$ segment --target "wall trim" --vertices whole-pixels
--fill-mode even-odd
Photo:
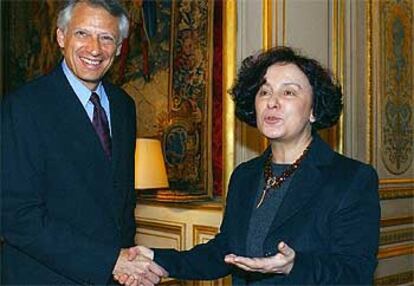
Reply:
[[[205,210],[216,211],[223,211],[224,208],[223,203],[221,198],[219,198],[219,199],[207,201],[202,201],[204,202],[198,201],[181,203],[177,202],[161,202],[157,201],[140,199],[138,203],[140,205],[156,206],[172,208],[187,209]]]
[[[394,230],[386,231],[382,231],[380,235],[380,245],[385,245],[389,244],[402,243],[409,241],[414,241],[414,227],[408,227],[410,228],[405,228]]]
[[[408,272],[404,272],[391,275],[383,277],[377,278],[374,281],[374,285],[398,285],[412,283],[414,279],[414,271],[406,271]]]
[[[412,187],[393,187],[391,188],[383,188],[379,190],[379,195],[381,200],[387,200],[405,198],[413,198],[414,196],[414,188]]]
[[[332,40],[332,51],[331,55],[332,63],[332,69],[337,79],[340,83],[344,93],[345,81],[344,75],[345,69],[345,26],[346,22],[345,7],[345,0],[333,0],[333,17]],[[337,124],[331,129],[332,134],[329,136],[336,149],[339,153],[343,154],[344,148],[344,122],[343,118],[345,113],[342,113]]]
[[[218,229],[217,227],[202,225],[193,225],[193,244],[196,245],[202,243],[204,243],[204,241],[202,241],[201,237],[203,234],[206,235],[214,236],[218,233]]]
[[[399,217],[383,219],[381,221],[381,227],[386,227],[397,226],[407,224],[414,224],[414,216],[406,216],[402,217]]]
[[[272,11],[273,13],[272,6],[272,0],[263,0],[263,14],[262,31],[263,29],[262,36],[263,41],[262,46],[265,51],[273,46],[273,41],[272,37],[273,33],[273,22]]]
[[[286,29],[286,0],[282,0],[282,41],[283,45],[285,45],[287,44]]]
[[[414,184],[414,178],[386,178],[384,179],[380,179],[380,183],[381,185],[392,184]]]
[[[373,101],[372,97],[373,91],[373,71],[372,73],[373,65],[372,55],[373,51],[372,48],[373,44],[372,17],[372,0],[365,1],[366,36],[366,68],[365,72],[366,76],[366,106],[367,122],[366,128],[367,132],[366,149],[367,159],[368,163],[373,164],[373,130],[372,126],[373,122]]]
[[[414,243],[410,243],[408,244],[393,246],[384,248],[380,248],[379,252],[377,256],[378,259],[385,259],[397,256],[401,256],[405,255],[414,254]]]
[[[234,136],[235,132],[235,125],[234,104],[230,96],[226,91],[232,87],[236,72],[237,31],[237,0],[227,0],[223,2],[224,13],[223,18],[223,89],[222,93],[223,103],[223,130],[227,130],[223,134],[223,198],[225,198],[227,194],[227,186],[232,172],[234,168],[235,160],[235,140]]]
[[[167,234],[173,234],[177,236],[179,240],[178,244],[180,248],[179,250],[186,250],[186,242],[185,238],[186,228],[186,223],[179,223],[172,221],[168,221],[153,219],[154,218],[148,219],[140,217],[136,217],[136,234],[142,233],[146,230],[151,230],[159,232],[164,235],[158,237],[168,238],[172,238]],[[155,235],[151,233],[145,233],[148,235]]]

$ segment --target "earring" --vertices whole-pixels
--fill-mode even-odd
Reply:
[[[316,120],[312,114],[309,121],[311,122],[309,123],[314,123]]]

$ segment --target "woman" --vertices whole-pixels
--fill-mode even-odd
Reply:
[[[206,244],[199,245],[188,251],[181,252],[163,249],[150,250],[137,246],[137,251],[144,252],[167,270],[171,277],[182,279],[215,279],[232,273],[234,285],[298,284],[302,285],[329,284],[371,284],[377,262],[376,257],[378,246],[380,211],[377,188],[378,180],[375,170],[370,166],[335,153],[318,135],[316,130],[333,126],[338,120],[342,107],[342,95],[340,86],[336,84],[329,73],[317,61],[301,56],[288,47],[277,47],[244,60],[236,82],[231,91],[236,105],[236,114],[239,119],[257,128],[270,141],[270,146],[261,156],[240,165],[233,172],[229,186],[225,213],[219,234]]]

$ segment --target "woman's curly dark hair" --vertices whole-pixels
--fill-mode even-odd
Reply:
[[[235,111],[237,118],[256,128],[255,98],[259,89],[264,82],[264,77],[268,68],[273,65],[278,63],[285,64],[295,64],[307,77],[312,88],[313,94],[313,114],[316,120],[312,125],[312,129],[321,129],[330,127],[336,124],[342,111],[342,93],[340,85],[336,82],[329,70],[324,68],[318,61],[302,56],[289,47],[280,46],[268,50],[255,55],[250,56],[243,60],[241,68],[239,69],[238,76],[233,86],[229,91],[235,103]]]

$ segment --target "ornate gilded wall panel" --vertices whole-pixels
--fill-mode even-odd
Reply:
[[[186,246],[185,242],[186,224],[173,221],[166,221],[162,220],[152,219],[137,218],[136,221],[137,227],[135,243],[142,245],[150,247],[173,248],[180,250],[184,250]]]
[[[381,109],[381,160],[387,170],[394,175],[398,175],[403,174],[409,170],[412,164],[414,155],[414,122],[413,109],[414,105],[413,98],[413,46],[412,42],[413,18],[412,1],[379,1],[380,5],[380,19],[384,19],[380,23],[380,43],[381,49],[380,62],[381,76],[382,80]]]
[[[412,282],[414,279],[414,271],[409,271],[401,273],[400,273],[380,278],[376,279],[375,278],[374,285],[393,285],[406,284]]]
[[[366,40],[365,44],[366,54],[365,76],[366,108],[367,120],[366,131],[367,139],[366,152],[369,163],[373,164],[377,170],[380,180],[379,192],[381,200],[382,214],[379,259],[375,281],[375,285],[397,285],[413,282],[412,274],[413,264],[412,259],[414,252],[413,221],[412,213],[413,209],[414,183],[414,138],[413,55],[414,51],[413,38],[414,25],[413,20],[413,10],[414,2],[410,0],[370,0],[365,2]]]
[[[411,228],[406,228],[394,230],[385,231],[381,232],[380,239],[380,245],[392,244],[395,243],[400,243],[414,240],[414,227],[409,227]]]
[[[193,245],[196,245],[201,243],[205,243],[209,241],[211,239],[218,233],[218,227],[199,225],[193,225]]]
[[[369,159],[376,166],[381,178],[381,185],[388,188],[407,186],[412,189],[414,184],[414,168],[413,164],[414,156],[414,110],[413,83],[414,76],[413,69],[413,54],[414,50],[413,41],[413,0],[384,0],[382,1],[369,1],[367,5],[367,17],[368,21],[367,66],[367,114],[369,115],[368,126],[369,137],[368,146]],[[374,26],[373,23],[380,23]]]

